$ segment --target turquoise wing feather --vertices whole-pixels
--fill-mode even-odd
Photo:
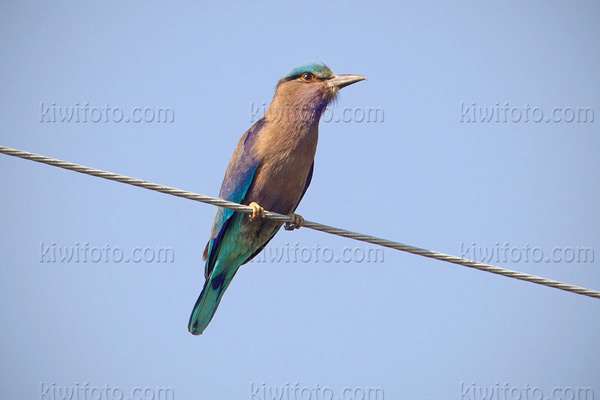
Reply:
[[[261,118],[243,135],[233,155],[223,181],[220,193],[220,198],[237,203],[243,203],[246,195],[253,181],[254,175],[259,165],[259,161],[254,157],[253,148],[257,136],[264,125],[264,119]],[[208,243],[203,257],[207,260],[205,272],[205,277],[208,278],[213,270],[220,248],[223,238],[228,231],[232,220],[236,212],[232,210],[220,207],[217,211],[213,225],[211,238]]]

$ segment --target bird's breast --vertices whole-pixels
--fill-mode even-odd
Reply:
[[[314,160],[318,138],[318,133],[316,129],[305,129],[304,131],[284,126],[268,126],[256,145],[256,153],[260,163],[251,188],[246,199],[256,202],[268,210],[280,213],[287,214],[293,211],[298,203],[306,185],[308,175]]]

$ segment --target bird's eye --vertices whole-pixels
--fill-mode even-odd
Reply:
[[[304,73],[301,77],[302,80],[305,81],[309,82],[313,80],[314,79],[314,75],[310,73]]]

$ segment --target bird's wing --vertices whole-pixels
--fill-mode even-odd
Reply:
[[[295,211],[305,194],[311,182],[313,174],[314,166],[314,160],[307,176],[307,180],[304,187],[302,194],[299,199],[297,204],[293,211]]]
[[[242,136],[231,159],[223,181],[220,193],[220,198],[237,203],[242,203],[253,181],[254,175],[259,165],[259,161],[254,157],[253,148],[256,138],[258,134],[264,125],[264,119],[261,118]],[[225,208],[219,207],[213,224],[211,238],[207,244],[203,257],[207,261],[206,265],[205,276],[208,277],[214,267],[221,242],[227,231],[235,211]]]

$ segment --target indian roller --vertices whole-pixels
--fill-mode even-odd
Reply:
[[[311,182],[318,137],[318,126],[323,111],[336,97],[340,89],[367,78],[359,75],[335,75],[330,68],[323,64],[312,64],[297,68],[279,80],[273,99],[264,116],[242,135],[227,168],[220,192],[221,198],[253,207],[252,216],[222,208],[217,209],[210,237],[203,254],[205,265],[205,284],[191,314],[188,329],[194,336],[203,333],[213,317],[224,293],[240,267],[261,252],[284,223],[263,219],[265,209],[290,216],[293,220],[285,225],[287,230],[299,229],[304,218],[294,213]]]

